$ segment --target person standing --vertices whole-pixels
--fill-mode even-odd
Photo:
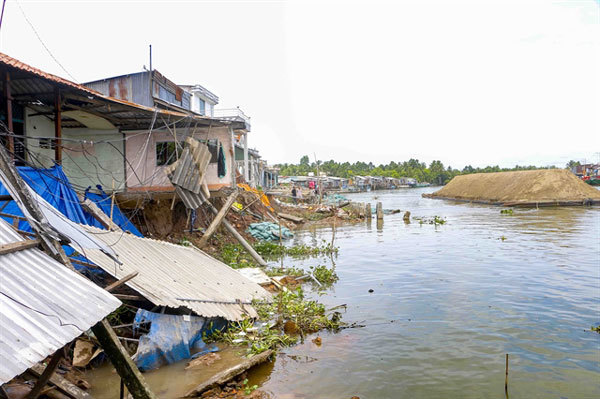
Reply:
[[[297,191],[296,186],[293,186],[291,192],[293,203],[296,204],[297,202]]]

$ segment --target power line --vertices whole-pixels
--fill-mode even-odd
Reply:
[[[78,82],[78,80],[71,74],[65,68],[52,53],[49,49],[44,42],[36,29],[25,13],[18,0],[15,0],[15,2],[18,6],[22,14],[26,21],[32,29],[34,33],[42,45],[51,57],[73,81]],[[3,8],[4,10],[4,5]]]

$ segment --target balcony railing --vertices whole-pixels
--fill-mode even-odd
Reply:
[[[250,130],[250,117],[245,114],[238,106],[237,108],[223,109],[214,109],[213,113],[213,117],[218,118],[237,121],[245,122],[246,126],[247,126],[247,130]]]

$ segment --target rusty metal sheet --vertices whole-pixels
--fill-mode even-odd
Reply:
[[[4,384],[53,353],[80,335],[121,305],[119,300],[81,275],[70,270],[38,249],[32,248],[0,256],[0,364],[0,384]],[[0,218],[0,245],[24,240],[6,221]]]
[[[256,317],[256,310],[249,304],[253,299],[262,300],[269,300],[272,296],[259,285],[249,280],[230,267],[192,246],[184,246],[118,232],[109,232],[89,226],[81,226],[117,251],[122,266],[117,264],[98,250],[87,250],[85,256],[115,278],[120,279],[133,272],[138,272],[137,276],[126,284],[156,305],[174,308],[184,307],[191,310],[200,316],[211,317],[222,317],[228,320],[240,320],[246,316]]]

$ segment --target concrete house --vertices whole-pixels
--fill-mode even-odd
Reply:
[[[128,191],[138,191],[173,192],[173,187],[163,170],[177,159],[179,148],[175,144],[190,136],[208,145],[212,156],[206,175],[206,181],[210,190],[217,190],[223,187],[235,185],[238,172],[235,156],[235,145],[244,142],[247,149],[247,135],[250,130],[249,118],[240,116],[240,112],[229,110],[219,111],[214,109],[218,102],[218,97],[207,89],[199,85],[191,85],[179,86],[157,71],[153,70],[113,77],[86,83],[87,87],[107,95],[153,108],[182,112],[189,116],[184,123],[179,122],[169,123],[162,118],[156,118],[153,125],[146,128],[152,131],[150,135],[146,134],[149,130],[134,130],[125,132],[126,140],[126,170]],[[248,154],[244,152],[246,166]]]

